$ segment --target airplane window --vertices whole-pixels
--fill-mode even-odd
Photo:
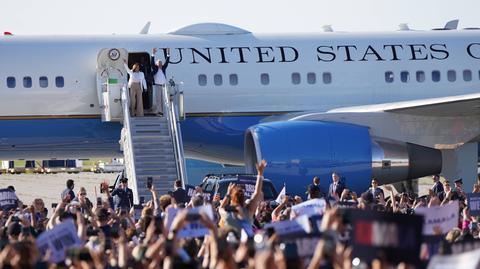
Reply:
[[[323,83],[328,84],[330,84],[332,81],[332,77],[331,73],[327,72],[325,72],[325,74],[324,72],[322,76],[323,78]]]
[[[229,77],[230,85],[237,85],[238,83],[238,78],[237,74],[230,74]]]
[[[401,80],[403,83],[407,83],[409,80],[409,72],[407,71],[402,71],[400,74]]]
[[[417,71],[416,74],[416,78],[417,82],[424,82],[425,80],[425,75],[424,71]]]
[[[15,88],[16,86],[16,81],[14,77],[7,77],[7,87],[10,88]]]
[[[388,83],[392,83],[394,80],[394,75],[392,71],[389,71],[385,72],[385,81]]]
[[[39,78],[39,83],[41,88],[44,88],[48,87],[48,78],[44,76],[43,76]]]
[[[448,70],[447,75],[447,77],[448,81],[453,82],[456,80],[456,74],[455,70]]]
[[[308,73],[307,74],[307,83],[310,84],[315,84],[316,82],[316,74],[312,72]]]
[[[24,88],[31,88],[32,86],[32,78],[28,76],[25,76],[23,79],[23,84]]]
[[[472,74],[471,70],[464,70],[463,73],[463,77],[464,81],[471,81],[472,79]]]
[[[264,85],[268,85],[270,83],[269,76],[267,73],[262,73],[261,76],[261,84]]]
[[[223,81],[222,79],[222,75],[218,74],[215,74],[214,77],[214,83],[217,87],[218,86],[222,85]]]
[[[206,86],[207,82],[207,78],[206,75],[202,74],[198,76],[198,82],[200,86]]]
[[[298,73],[292,73],[291,80],[292,78],[292,83],[296,85],[300,84],[301,80],[300,74]]]
[[[432,71],[432,81],[435,82],[439,82],[441,78],[440,72],[436,70],[434,71]]]
[[[64,80],[63,76],[57,76],[55,79],[55,83],[57,88],[63,88],[64,86]]]

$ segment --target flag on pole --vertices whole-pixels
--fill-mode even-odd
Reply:
[[[286,188],[285,183],[284,185],[278,196],[275,201],[279,204],[283,202],[282,201],[284,198],[286,194]]]

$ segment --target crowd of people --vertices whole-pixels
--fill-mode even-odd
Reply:
[[[428,263],[430,256],[419,252],[420,264],[390,263],[381,257],[360,264],[353,262],[351,239],[344,236],[350,228],[345,223],[343,206],[354,207],[358,210],[388,212],[400,214],[413,214],[417,208],[438,206],[457,201],[461,207],[457,227],[449,231],[438,229],[434,232],[443,237],[447,244],[461,241],[479,239],[478,218],[470,216],[465,190],[462,185],[462,180],[455,180],[453,188],[448,181],[442,183],[438,175],[433,176],[433,185],[428,195],[417,197],[407,193],[397,193],[389,184],[380,189],[378,179],[372,179],[371,186],[359,195],[349,190],[347,184],[342,181],[338,173],[334,173],[328,190],[321,189],[319,177],[315,177],[308,187],[305,200],[301,195],[291,196],[287,193],[275,201],[264,201],[262,189],[264,172],[268,164],[263,160],[257,167],[258,173],[253,194],[248,198],[243,186],[236,184],[230,184],[225,195],[215,194],[210,202],[203,196],[201,188],[197,188],[193,196],[188,197],[180,181],[175,182],[175,190],[158,198],[154,184],[150,188],[151,198],[139,205],[134,205],[132,190],[128,189],[128,179],[122,179],[118,188],[110,189],[107,183],[101,183],[101,197],[91,202],[85,189],[81,186],[75,194],[74,180],[68,180],[59,202],[50,214],[41,199],[35,199],[31,205],[24,204],[19,200],[12,208],[0,210],[0,268],[229,268],[354,268],[422,268]],[[312,250],[313,255],[306,259],[270,225],[299,217],[292,208],[307,201],[322,198],[327,201],[318,229],[320,236]],[[65,251],[65,256],[59,260],[52,259],[53,249],[39,248],[37,240],[44,232],[55,231],[55,227],[70,222],[74,224],[78,242]],[[200,224],[205,232],[199,236],[193,235],[189,236],[184,233],[186,227],[198,227]],[[473,188],[472,193],[480,193],[480,186],[477,182]],[[9,191],[14,193],[14,186]]]

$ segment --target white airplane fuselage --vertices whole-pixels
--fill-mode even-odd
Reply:
[[[243,134],[248,127],[269,116],[304,111],[326,111],[335,108],[477,93],[480,86],[480,30],[463,30],[459,31],[404,31],[385,33],[327,33],[292,35],[235,34],[229,35],[141,35],[123,36],[119,35],[95,36],[0,36],[0,159],[62,155],[83,156],[98,150],[97,155],[111,155],[117,153],[119,124],[101,123],[96,84],[97,55],[102,48],[124,48],[130,52],[151,52],[153,47],[160,48],[156,58],[164,60],[167,47],[171,50],[170,64],[167,70],[167,77],[183,82],[187,121],[181,125],[188,156],[235,164],[242,164]],[[56,77],[64,77],[64,87],[56,87]],[[48,78],[48,86],[40,88],[40,77]],[[25,77],[31,77],[31,88],[24,85]],[[62,154],[51,150],[65,146]],[[92,129],[101,126],[101,130]]]

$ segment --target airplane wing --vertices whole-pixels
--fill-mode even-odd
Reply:
[[[449,117],[466,116],[473,116],[480,115],[480,93],[471,94],[455,96],[408,101],[388,103],[372,105],[348,107],[335,109],[329,111],[326,113],[351,113],[374,112],[389,112],[399,114],[422,116]]]

